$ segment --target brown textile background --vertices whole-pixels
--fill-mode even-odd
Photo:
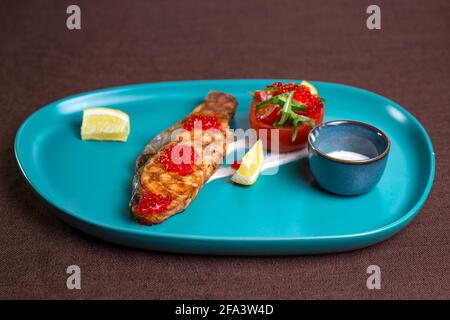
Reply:
[[[1,0],[0,5],[0,86],[1,130],[0,199],[0,298],[208,298],[277,298],[281,299],[316,298],[449,298],[449,258],[450,76],[450,1],[391,0],[375,2],[382,7],[382,31],[369,31],[366,27],[366,7],[374,1],[357,0],[265,1],[232,0],[228,1],[115,1],[107,0],[85,1],[29,1]],[[76,93],[101,88],[143,82],[218,78],[296,78],[339,82],[365,88],[388,97],[404,106],[423,123],[434,143],[437,163],[435,182],[429,198],[418,217],[404,230],[389,240],[369,248],[347,253],[317,256],[263,257],[211,257],[151,252],[121,247],[97,240],[74,229],[52,216],[51,211],[29,188],[20,174],[13,155],[13,139],[18,126],[34,111],[51,101]],[[73,3],[80,5],[82,12],[82,31],[68,31],[65,26],[67,6]],[[382,289],[373,291],[366,289],[366,268],[373,263],[382,268]],[[66,289],[66,266],[78,264],[82,271],[82,291]]]

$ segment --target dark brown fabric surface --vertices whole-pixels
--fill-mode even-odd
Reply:
[[[373,1],[255,1],[48,1],[2,1],[0,5],[0,106],[1,113],[0,216],[0,298],[190,298],[275,298],[279,299],[320,298],[449,298],[449,256],[450,76],[450,1],[375,1],[382,7],[382,31],[369,31],[366,27],[366,8]],[[131,249],[103,242],[77,231],[54,217],[50,208],[34,195],[19,172],[13,153],[13,139],[18,126],[34,111],[52,101],[75,93],[106,87],[143,82],[217,78],[293,78],[339,82],[365,88],[388,97],[404,106],[421,121],[431,137],[436,153],[436,177],[432,191],[421,212],[408,227],[392,238],[372,247],[347,253],[317,256],[263,257],[231,257],[170,254]],[[82,11],[82,31],[68,31],[65,25],[67,5],[77,2]],[[72,264],[80,265],[82,273],[82,290],[66,289],[66,267]],[[380,265],[382,272],[382,290],[366,289],[366,268],[372,264]]]

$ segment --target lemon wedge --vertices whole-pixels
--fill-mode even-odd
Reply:
[[[303,81],[302,81],[300,85],[303,85],[309,88],[312,95],[318,95],[318,91],[316,87],[311,84],[311,83],[305,80]]]
[[[262,141],[258,140],[252,147],[244,156],[241,163],[239,169],[235,172],[231,178],[233,182],[244,185],[251,185],[255,183],[259,176],[262,168],[264,159],[263,146]]]
[[[121,141],[125,142],[127,140],[130,130],[130,122],[128,114],[125,113],[119,110],[107,108],[88,108],[83,111],[83,120],[81,128],[81,140],[104,140]]]

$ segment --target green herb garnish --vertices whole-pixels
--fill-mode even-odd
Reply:
[[[294,125],[294,131],[292,137],[292,141],[296,141],[295,140],[297,136],[298,130],[299,125],[303,122],[307,122],[312,130],[315,126],[314,122],[311,118],[295,113],[293,107],[294,106],[293,102],[296,102],[293,100],[294,90],[288,94],[287,99],[282,107],[280,111],[281,113],[281,117],[279,121],[275,121],[273,124],[274,128],[289,125]]]
[[[281,94],[272,97],[272,98],[267,99],[257,104],[256,107],[257,109],[269,103],[276,104],[278,104],[281,108],[285,105],[289,92]],[[291,102],[292,109],[295,111],[303,111],[307,109],[306,105],[301,104],[296,101],[292,99]]]

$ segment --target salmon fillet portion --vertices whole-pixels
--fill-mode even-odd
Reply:
[[[229,131],[229,122],[236,112],[237,100],[229,94],[211,91],[202,103],[195,108],[189,115],[153,138],[136,160],[136,168],[132,186],[132,196],[130,202],[131,212],[140,223],[150,225],[160,223],[172,216],[186,209],[195,198],[202,187],[221,165],[226,154],[226,145],[232,137]],[[192,166],[192,172],[188,174],[182,174],[168,170],[161,162],[161,157],[166,149],[170,147],[174,148],[185,147],[194,151],[195,161]],[[159,210],[144,214],[139,209],[141,198],[149,194],[157,195],[167,198],[169,202],[163,211]],[[202,130],[201,126],[190,130],[184,130],[183,127],[192,116],[214,116],[218,121],[218,126],[212,130]]]

